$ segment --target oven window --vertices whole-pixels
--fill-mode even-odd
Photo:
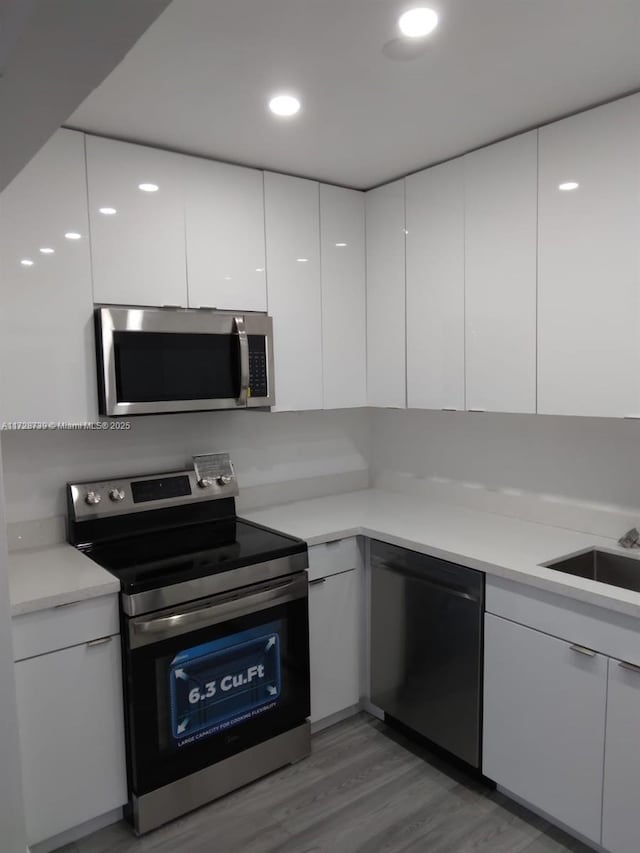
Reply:
[[[189,400],[230,399],[238,397],[240,392],[239,346],[237,336],[229,334],[188,334],[159,332],[122,331],[113,333],[114,343],[117,397],[119,402],[151,402]]]
[[[167,679],[171,700],[171,733],[176,748],[210,737],[252,719],[265,712],[276,709],[281,692],[280,639],[286,629],[282,620],[245,631],[181,651],[167,664],[160,660],[157,665],[166,671],[159,676]]]

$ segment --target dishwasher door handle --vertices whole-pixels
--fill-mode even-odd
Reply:
[[[381,568],[396,574],[412,578],[431,587],[445,594],[475,603],[480,603],[480,598],[471,594],[460,587],[430,579],[426,574],[390,564],[381,559],[372,559],[371,563],[372,569]]]

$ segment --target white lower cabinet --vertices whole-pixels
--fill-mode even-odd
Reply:
[[[357,705],[360,697],[360,620],[360,571],[354,569],[311,581],[309,591],[310,651],[311,679],[311,721],[316,722]]]
[[[28,844],[33,845],[53,837],[122,806],[127,799],[122,699],[120,644],[119,637],[113,636],[16,662],[15,668],[24,796]]]
[[[483,769],[484,774],[515,795],[583,836],[599,844],[601,835],[602,776],[606,716],[608,658],[515,623],[487,614],[485,618],[485,655]]]
[[[636,853],[640,847],[640,829],[638,825],[638,793],[640,786],[640,670],[612,659],[609,664],[607,718],[604,783],[602,846],[612,853]]]

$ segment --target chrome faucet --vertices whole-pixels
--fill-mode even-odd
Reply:
[[[634,527],[628,531],[618,540],[618,544],[627,549],[640,548],[640,533],[637,528]]]

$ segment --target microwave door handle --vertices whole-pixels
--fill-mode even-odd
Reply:
[[[244,317],[238,316],[234,318],[235,331],[238,337],[240,350],[240,393],[237,402],[237,406],[246,406],[248,398],[249,378],[249,353],[248,340],[245,326]]]

